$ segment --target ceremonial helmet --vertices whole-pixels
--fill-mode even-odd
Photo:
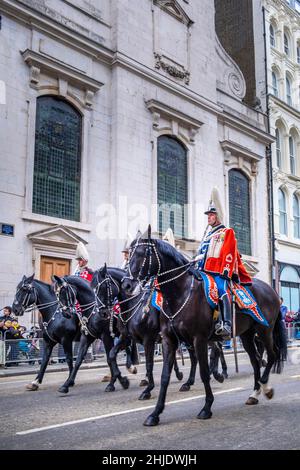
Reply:
[[[82,259],[88,262],[89,258],[89,255],[87,250],[85,246],[82,242],[79,242],[76,249],[76,260]]]
[[[217,187],[214,187],[212,191],[207,211],[204,212],[205,215],[208,215],[210,213],[214,213],[218,215],[218,218],[221,223],[225,222],[224,221],[224,214],[223,210],[219,191]]]

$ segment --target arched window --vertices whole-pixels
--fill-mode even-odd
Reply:
[[[280,279],[281,295],[283,299],[283,304],[288,307],[288,311],[296,312],[298,310],[300,303],[300,278],[299,274],[295,268],[291,266],[285,266],[281,272]]]
[[[229,170],[229,221],[230,225],[234,230],[237,238],[239,251],[243,254],[247,255],[251,255],[251,234],[250,211],[250,197],[249,182],[246,176],[240,171],[235,169]]]
[[[298,196],[295,193],[293,196],[293,208],[294,228],[294,237],[296,238],[300,238],[300,205]]]
[[[175,138],[164,135],[158,138],[158,161],[157,176],[158,186],[157,190],[158,198],[158,222],[159,232],[164,233],[170,226],[175,235],[182,238],[187,236],[187,214],[186,214],[188,198],[187,175],[187,152],[184,146]]]
[[[273,70],[272,73],[272,79],[273,93],[277,98],[278,96],[278,85],[277,76],[275,72]]]
[[[291,82],[287,75],[286,77],[286,98],[287,104],[291,106],[292,104],[292,97]]]
[[[33,197],[33,212],[37,213],[76,221],[80,221],[80,186],[81,164],[81,116],[70,104],[58,98],[51,96],[44,96],[37,99],[34,170]]]
[[[286,203],[286,197],[282,189],[279,189],[278,198],[279,196],[279,230],[281,234],[287,235],[287,222]]]
[[[281,139],[280,132],[278,128],[277,127],[275,131],[276,139],[276,159],[277,167],[280,168],[281,168],[282,163],[281,152]]]
[[[290,136],[289,139],[289,148],[290,166],[290,171],[292,175],[295,175],[295,145],[294,140],[292,136]]]
[[[291,55],[290,54],[289,38],[288,37],[286,33],[284,33],[284,51],[287,56]]]
[[[276,46],[275,33],[274,28],[272,24],[271,23],[269,29],[270,39],[270,43],[272,47],[275,47]]]

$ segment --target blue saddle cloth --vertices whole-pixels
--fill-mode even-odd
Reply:
[[[239,312],[244,314],[249,315],[260,324],[265,326],[269,326],[269,324],[262,312],[253,295],[248,286],[243,286],[236,283],[233,283],[232,289],[236,299],[235,300],[239,308]],[[213,275],[208,274],[201,271],[197,271],[197,277],[199,274],[204,282],[204,288],[206,299],[209,304],[213,309],[217,309],[218,307],[219,296],[218,287]],[[231,302],[232,300],[232,295],[231,292],[228,296]]]

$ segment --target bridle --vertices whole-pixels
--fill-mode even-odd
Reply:
[[[62,310],[66,311],[67,310],[73,315],[77,315],[78,318],[81,325],[81,331],[86,335],[90,334],[91,336],[96,337],[89,331],[88,324],[92,316],[99,312],[102,307],[98,305],[98,300],[95,294],[95,300],[87,304],[82,305],[78,303],[77,299],[77,295],[72,285],[63,277],[62,279],[63,281],[61,285],[56,285],[55,290],[58,302]],[[61,298],[62,290],[65,289],[66,297],[66,302],[64,303]],[[92,308],[90,315],[88,316],[84,315],[84,313]]]

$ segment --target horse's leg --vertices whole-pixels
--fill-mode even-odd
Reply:
[[[69,370],[69,376],[68,378],[69,382],[69,386],[73,386],[75,384],[74,380],[70,380],[70,377],[72,373],[73,367],[73,359],[72,340],[69,339],[71,338],[67,338],[63,340],[62,341],[62,345],[66,356],[66,360]]]
[[[46,369],[48,365],[51,354],[54,347],[56,343],[54,343],[51,341],[44,340],[44,347],[43,356],[39,371],[34,381],[26,386],[26,389],[30,391],[34,391],[38,390],[39,386],[42,382]]]
[[[191,386],[194,385],[195,381],[196,370],[197,366],[197,360],[194,349],[190,347],[189,346],[188,350],[190,357],[191,365],[189,377],[187,381],[182,385],[179,391],[181,392],[188,391],[189,391]]]
[[[272,399],[274,395],[274,389],[269,387],[268,384],[270,372],[275,361],[276,357],[274,350],[274,345],[272,332],[268,331],[265,333],[263,343],[265,347],[267,354],[267,364],[263,373],[261,377],[260,382],[264,394],[267,399]]]
[[[164,410],[166,395],[175,358],[177,346],[178,344],[176,339],[175,341],[168,337],[163,337],[163,367],[161,377],[161,382],[159,396],[156,406],[153,412],[148,416],[144,422],[144,426],[154,426],[159,424],[159,416],[162,412]]]
[[[103,334],[103,341],[106,353],[107,358],[107,362],[109,366],[111,373],[111,379],[109,383],[105,389],[106,392],[111,392],[116,390],[114,385],[117,379],[119,380],[123,388],[126,389],[129,387],[129,381],[126,376],[122,376],[119,368],[117,364],[117,354],[121,349],[125,349],[127,340],[127,336],[120,335],[119,340],[114,347],[114,342],[112,337],[108,334]]]
[[[223,349],[222,342],[218,342],[219,347],[220,347],[219,351],[220,355],[220,359],[222,367],[222,374],[225,379],[229,378],[228,377],[227,368],[227,364],[225,358]]]
[[[204,385],[206,397],[205,400],[205,405],[197,416],[198,419],[207,419],[211,418],[212,414],[211,409],[214,399],[210,384],[210,377],[208,359],[208,344],[206,339],[201,337],[197,337],[195,341],[195,349],[199,363],[200,369],[200,376],[202,381]]]
[[[220,356],[221,356],[220,347],[218,343],[213,343],[211,348],[209,365],[210,375],[212,374],[215,379],[216,380],[220,383],[224,383],[224,379],[223,375],[218,372],[218,368]]]
[[[146,388],[142,393],[139,398],[139,400],[143,400],[150,399],[151,397],[151,392],[155,386],[154,381],[153,375],[154,357],[155,343],[155,339],[147,337],[144,341],[145,356],[146,364],[146,370],[148,381]]]
[[[244,333],[240,335],[241,340],[244,348],[248,354],[253,368],[254,374],[254,389],[252,393],[247,400],[245,404],[249,405],[253,405],[258,404],[258,397],[261,392],[260,377],[260,366],[259,362],[257,358],[256,349],[254,341],[254,334],[253,330],[249,330]]]
[[[69,392],[69,387],[74,385],[75,383],[75,379],[78,371],[86,355],[88,349],[94,340],[95,338],[90,335],[81,334],[80,342],[76,360],[75,365],[66,381],[58,390],[61,393],[65,393],[65,394]],[[68,353],[65,350],[66,354]]]
[[[174,366],[174,370],[177,378],[180,382],[183,378],[183,374],[179,369],[179,368],[176,356],[175,355]]]
[[[136,342],[133,340],[132,339],[128,345],[127,345],[125,349],[126,355],[126,367],[129,373],[133,374],[137,374],[137,367],[133,364],[132,359],[133,352],[133,348],[137,348]]]

